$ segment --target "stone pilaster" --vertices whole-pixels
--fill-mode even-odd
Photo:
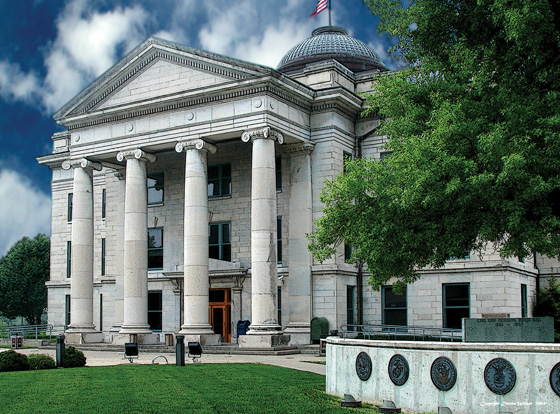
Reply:
[[[68,338],[70,343],[96,342],[101,341],[102,335],[96,329],[93,323],[93,249],[94,239],[93,216],[93,192],[92,169],[101,170],[101,165],[83,158],[76,160],[70,160],[62,162],[62,168],[67,170],[73,168],[74,177],[73,184],[72,232],[71,239],[72,246],[71,259],[71,301],[72,317],[71,322],[66,333],[72,335]]]
[[[184,219],[184,322],[179,333],[186,336],[188,341],[196,340],[206,344],[219,342],[219,335],[215,335],[209,322],[209,253],[208,244],[209,236],[208,213],[208,201],[207,154],[216,152],[217,147],[200,139],[180,142],[175,145],[176,152],[185,152],[185,186]]]
[[[307,247],[308,243],[306,235],[312,233],[312,211],[311,154],[314,146],[310,143],[303,143],[287,146],[284,151],[291,155],[290,164],[290,178],[289,229],[288,243],[289,247],[289,298],[288,302],[289,310],[289,322],[284,331],[285,333],[290,335],[290,344],[307,344],[311,343],[310,330],[310,323],[312,316],[312,276],[311,272],[312,260],[311,255]]]
[[[247,131],[242,134],[242,141],[253,143],[252,152],[251,220],[251,258],[252,318],[249,332],[239,339],[241,346],[254,347],[263,347],[281,345],[287,338],[281,338],[281,328],[277,320],[277,300],[276,296],[277,268],[277,210],[275,168],[275,142],[283,143],[283,134],[266,127],[260,129]]]
[[[123,258],[120,254],[116,256],[115,265],[115,285],[114,308],[114,323],[110,330],[112,332],[120,332],[123,323],[124,279],[124,269]],[[114,175],[118,179],[116,183],[117,187],[115,193],[119,199],[118,205],[124,205],[126,188],[125,181],[125,173],[121,171],[117,171]],[[125,214],[123,208],[119,208],[116,212],[115,217],[115,227],[122,229],[124,229],[124,220]],[[124,246],[124,231],[115,233],[116,243],[117,246]]]
[[[151,334],[147,317],[147,290],[148,286],[147,269],[147,248],[148,244],[147,237],[147,178],[146,163],[155,161],[157,156],[145,152],[139,149],[117,153],[117,161],[126,160],[125,208],[124,227],[124,256],[123,260],[124,274],[123,323],[119,334]]]

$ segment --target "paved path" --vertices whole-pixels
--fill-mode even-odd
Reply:
[[[325,365],[316,362],[324,362],[326,358],[311,354],[299,354],[283,356],[261,355],[203,354],[199,362],[206,363],[260,363],[273,365],[325,375]],[[124,359],[124,352],[98,351],[93,351],[85,350],[84,353],[87,359],[86,366],[103,366],[112,365],[129,364],[128,360]],[[158,354],[154,352],[140,352],[139,358],[134,360],[134,364],[152,364],[152,359]],[[56,359],[56,351],[52,349],[29,349],[18,349],[17,351],[28,355],[36,353],[47,354]],[[163,353],[170,364],[175,364],[175,353]],[[157,358],[155,363],[165,363],[164,358]],[[186,358],[186,364],[192,363],[192,360]]]

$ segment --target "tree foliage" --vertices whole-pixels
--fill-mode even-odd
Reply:
[[[549,316],[554,318],[555,342],[560,342],[560,283],[554,278],[550,278],[548,287],[541,289],[537,297],[537,302],[534,309],[534,316]]]
[[[40,234],[32,240],[26,237],[17,242],[0,261],[0,312],[6,317],[10,319],[20,316],[24,317],[30,324],[40,324],[42,314],[47,305],[47,292],[45,283],[49,278],[50,254],[50,238]]]
[[[523,257],[533,252],[557,257],[560,252],[560,3],[555,0],[471,0],[461,1],[415,0],[404,5],[394,0],[365,0],[371,11],[382,16],[379,29],[399,39],[394,52],[410,65],[407,69],[379,77],[367,97],[367,114],[378,114],[383,121],[378,133],[388,137],[387,147],[393,154],[381,162],[358,160],[347,165],[347,172],[326,185],[321,197],[325,206],[324,217],[317,221],[310,248],[316,258],[323,260],[334,252],[333,245],[342,241],[354,247],[354,259],[367,264],[373,286],[378,287],[393,277],[408,283],[418,278],[417,269],[428,266],[441,267],[449,257],[460,257],[472,250],[481,250],[489,243],[498,246],[502,255]]]

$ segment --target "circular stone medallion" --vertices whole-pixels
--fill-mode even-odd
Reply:
[[[516,373],[512,364],[504,358],[495,358],[486,365],[484,373],[484,379],[487,386],[493,393],[500,395],[505,395],[513,389],[516,381]]]
[[[433,383],[439,390],[443,391],[447,391],[451,389],[455,384],[457,377],[457,370],[453,362],[449,358],[445,357],[437,357],[434,361],[431,367],[431,378]]]
[[[551,371],[550,376],[550,384],[554,392],[559,396],[560,396],[560,362],[555,365]]]
[[[404,385],[407,381],[409,376],[409,366],[407,361],[405,357],[399,354],[395,354],[390,360],[388,366],[388,370],[389,376],[391,380],[395,385],[400,386]]]
[[[359,378],[363,381],[368,380],[372,372],[372,362],[370,356],[364,352],[360,352],[356,359],[356,372]]]

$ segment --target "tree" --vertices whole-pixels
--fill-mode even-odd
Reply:
[[[6,255],[0,259],[0,312],[6,317],[12,319],[19,316],[23,317],[31,324],[40,324],[42,315],[47,305],[47,293],[45,282],[49,279],[50,257],[50,238],[40,234],[32,240],[25,237],[12,246]]]
[[[441,267],[449,257],[460,257],[473,250],[481,250],[489,243],[495,245],[504,257],[524,257],[536,251],[551,257],[560,255],[560,3],[555,0],[469,0],[462,1],[416,0],[403,5],[394,0],[365,0],[371,11],[382,16],[379,29],[399,39],[392,52],[409,64],[407,69],[381,76],[374,82],[373,91],[366,96],[367,114],[377,114],[383,120],[378,133],[388,137],[387,147],[393,154],[381,162],[358,160],[349,163],[344,174],[326,185],[321,198],[325,206],[324,216],[316,222],[309,247],[316,258],[323,260],[332,254],[337,243],[344,242],[354,247],[354,260],[367,264],[373,286],[377,288],[394,276],[406,284],[418,278],[417,268]]]

